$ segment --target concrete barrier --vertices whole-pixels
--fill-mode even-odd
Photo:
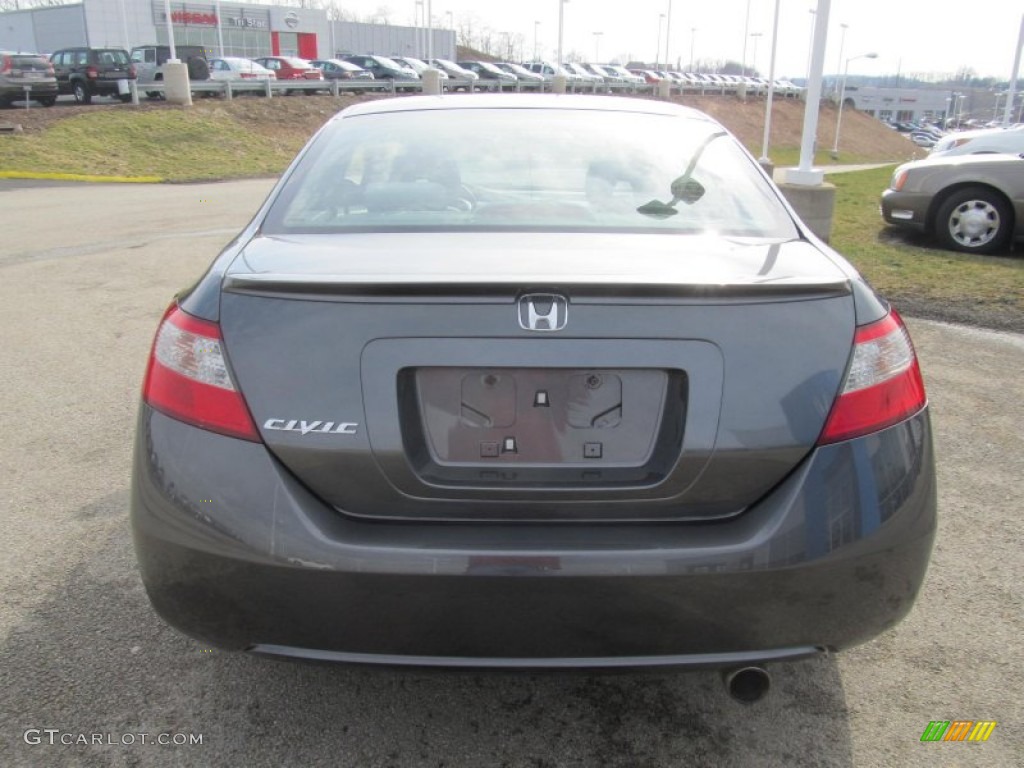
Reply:
[[[164,66],[164,93],[168,103],[188,106],[192,105],[191,91],[187,65],[179,60],[168,60]]]
[[[423,94],[438,95],[441,93],[440,71],[432,67],[423,71],[421,76],[422,80],[422,90]]]
[[[829,242],[834,211],[836,189],[834,185],[826,182],[816,185],[807,185],[782,182],[777,185],[800,218],[816,236],[825,242]]]

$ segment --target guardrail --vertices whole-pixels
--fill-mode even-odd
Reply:
[[[208,94],[230,99],[239,94],[256,94],[270,97],[286,95],[295,91],[309,94],[324,93],[337,97],[343,94],[373,92],[394,94],[401,91],[422,92],[422,81],[397,81],[380,79],[371,81],[313,80],[218,80],[192,81],[189,86],[193,94]],[[551,92],[551,81],[540,83],[518,81],[505,87],[501,81],[485,80],[472,81],[449,78],[440,82],[443,91],[492,92],[500,90],[508,92]],[[658,84],[576,82],[570,81],[566,83],[566,93],[614,94],[619,93],[657,95]],[[724,95],[738,93],[736,86],[674,83],[669,88],[670,95],[718,93]],[[133,104],[140,104],[140,95],[161,96],[165,88],[163,81],[141,84],[133,80],[130,84]],[[750,89],[745,94],[749,96],[760,97],[767,95],[767,88]],[[782,89],[775,89],[778,96],[790,96]]]

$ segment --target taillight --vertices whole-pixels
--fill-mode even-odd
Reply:
[[[919,411],[926,405],[927,400],[918,362],[909,336],[899,315],[893,310],[884,319],[856,329],[853,353],[842,389],[831,410],[818,444],[826,444],[846,440],[880,430],[897,423]]]
[[[135,79],[137,75],[136,74],[136,69],[134,64],[130,64],[128,70],[128,77],[131,79]]]
[[[243,397],[233,382],[224,357],[221,334],[218,325],[186,314],[174,304],[167,312],[156,334],[143,386],[143,400],[153,408],[171,417],[210,431],[252,441],[260,441],[259,436]]]
[[[88,78],[92,79],[96,79],[98,76],[98,69],[94,66],[91,65],[87,66],[85,71]]]
[[[12,58],[9,56],[2,56],[0,59],[0,74],[10,74],[12,71]]]

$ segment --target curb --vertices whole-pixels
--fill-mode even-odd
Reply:
[[[139,176],[135,177],[119,176],[108,176],[84,174],[34,172],[24,171],[0,171],[0,179],[20,179],[89,182],[112,183],[163,183],[166,179],[156,176]]]

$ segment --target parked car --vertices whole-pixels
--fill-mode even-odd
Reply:
[[[307,60],[296,57],[280,56],[254,57],[255,62],[274,72],[278,81],[300,81],[304,82],[324,80],[324,73]],[[294,89],[298,91],[302,91],[307,95],[313,95],[317,94],[317,89]],[[292,92],[286,90],[286,94]]]
[[[377,80],[391,80],[399,91],[398,84],[406,84],[406,90],[412,84],[419,84],[420,77],[413,69],[403,66],[388,57],[377,55],[348,55],[340,58],[345,61],[353,63],[372,73]]]
[[[463,60],[456,62],[459,66],[478,75],[482,85],[489,84],[497,90],[506,89],[514,89],[518,80],[517,76],[502,69],[489,62]]]
[[[100,48],[75,47],[57,50],[51,57],[60,93],[73,94],[75,101],[81,104],[90,104],[94,96],[108,96],[127,102],[131,100],[130,81],[137,77],[127,51],[117,48]]]
[[[919,147],[928,148],[935,146],[936,140],[934,136],[929,133],[917,131],[913,131],[909,136],[910,140]]]
[[[666,73],[661,74],[653,70],[643,69],[633,69],[635,70],[630,70],[631,74],[641,77],[645,83],[655,85],[665,79],[675,82],[674,78],[673,78]]]
[[[275,73],[252,60],[238,57],[222,57],[209,60],[211,79],[218,81],[276,80]]]
[[[569,64],[561,66],[551,62],[539,61],[523,63],[523,66],[530,71],[543,77],[545,81],[551,81],[556,75],[560,75],[566,78],[567,82],[580,83],[584,80],[574,69],[575,65]]]
[[[439,78],[442,82],[442,88],[446,87],[445,81],[449,79],[448,73],[437,67],[432,67],[424,61],[415,57],[403,56],[392,56],[391,59],[397,63],[413,71],[422,78],[425,70],[432,68],[439,72]]]
[[[928,155],[937,157],[969,154],[1002,153],[1021,154],[1024,150],[1024,125],[1007,128],[971,130],[945,135],[934,147]]]
[[[142,388],[130,506],[136,552],[149,600],[166,621],[210,647],[306,660],[495,668],[710,666],[746,669],[729,677],[733,693],[755,698],[766,690],[767,673],[754,665],[833,653],[891,629],[910,609],[924,578],[936,528],[936,480],[927,401],[913,347],[898,314],[842,258],[811,235],[743,147],[717,121],[680,105],[644,99],[534,94],[481,94],[471,98],[378,99],[346,108],[314,136],[256,214],[193,286],[179,293],[159,324]]]
[[[577,85],[589,86],[592,87],[604,84],[605,78],[590,71],[581,64],[573,62],[568,62],[562,66],[562,70],[566,75],[570,81]]]
[[[518,79],[520,88],[524,90],[531,89],[535,90],[539,89],[543,86],[544,80],[543,76],[531,71],[519,64],[511,62],[494,62],[496,66],[504,71],[515,75]]]
[[[886,223],[931,234],[946,248],[971,253],[993,253],[1004,249],[1010,241],[1024,239],[1024,159],[1019,155],[986,155],[932,156],[899,166],[894,173],[890,186],[882,195],[881,208]]]
[[[461,88],[467,91],[470,85],[475,86],[481,78],[478,74],[461,66],[454,62],[446,59],[434,58],[430,63],[441,71],[446,73],[452,82],[451,87],[456,90]]]
[[[625,83],[626,81],[620,74],[602,65],[589,63],[583,63],[581,66],[593,75],[600,77],[606,85],[620,85]]]
[[[633,84],[640,85],[644,84],[645,80],[642,76],[632,73],[625,66],[614,64],[601,64],[603,70],[612,72],[620,77],[623,82]]]
[[[169,46],[153,44],[133,47],[130,56],[133,66],[135,67],[139,89],[144,90],[146,85],[164,81],[164,66],[171,57]],[[206,57],[206,50],[203,46],[187,45],[177,45],[175,51],[177,58],[186,64],[190,81],[205,81],[210,79],[210,71],[209,62]],[[146,91],[147,96],[154,98],[162,96],[162,91]]]
[[[324,79],[328,81],[336,80],[348,82],[371,81],[375,80],[373,73],[351,62],[338,59],[319,59],[310,61],[311,65],[319,69],[323,74]]]
[[[10,106],[13,102],[26,100],[35,101],[47,107],[52,106],[57,101],[58,87],[54,69],[51,62],[45,57],[39,54],[6,52],[0,52],[0,106]]]

